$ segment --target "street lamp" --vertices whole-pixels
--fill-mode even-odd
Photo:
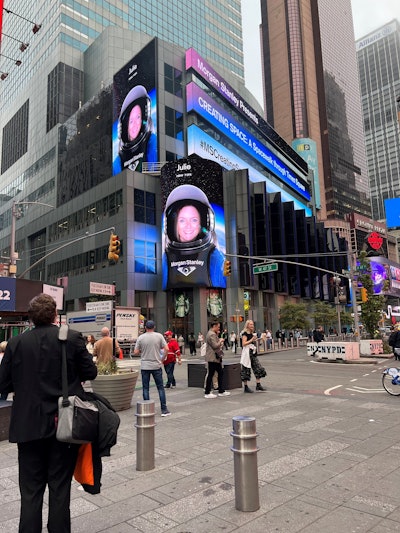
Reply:
[[[38,24],[33,21],[30,20],[19,14],[14,12],[9,9],[5,8],[2,9],[8,14],[10,14],[22,19],[28,22],[33,25],[32,30],[32,31],[35,35],[41,28],[41,24]]]
[[[16,233],[16,220],[21,217],[19,211],[16,206],[23,205],[42,205],[54,209],[54,206],[45,203],[39,202],[35,202],[23,201],[19,202],[13,201],[12,206],[11,228],[10,251],[10,256],[9,275],[12,277],[16,277],[17,268],[17,264],[18,254],[15,249]]]

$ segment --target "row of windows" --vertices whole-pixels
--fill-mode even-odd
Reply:
[[[14,197],[18,193],[24,189],[26,181],[30,179],[34,176],[40,172],[44,170],[44,168],[54,160],[56,152],[55,147],[54,147],[45,154],[45,155],[40,158],[23,173],[16,178],[3,189],[0,192],[0,205],[3,203],[8,201]],[[27,200],[26,198],[23,200]]]
[[[117,191],[116,193],[104,198],[65,218],[56,222],[49,227],[49,237],[48,242],[65,237],[65,233],[82,228],[83,226],[92,224],[105,216],[111,216],[115,214],[115,205],[118,201],[118,208],[122,206],[122,191]],[[51,264],[48,268],[49,280],[54,281],[59,277],[66,274],[73,276],[103,267],[107,260],[108,247],[104,246]],[[156,242],[135,239],[134,246],[135,264],[134,268],[137,273],[157,274],[156,253]],[[134,188],[134,201],[135,221],[153,225],[156,225],[156,198],[154,193]],[[121,252],[119,256],[123,256],[123,242],[121,242]]]
[[[108,262],[108,246],[104,246],[79,254],[74,254],[67,258],[49,265],[47,274],[49,281],[55,283],[58,278],[64,275],[74,276],[78,276],[84,273],[103,268]],[[156,259],[157,243],[134,239],[134,252],[135,258],[134,269],[135,273],[152,274],[157,275],[157,263]],[[121,248],[120,257],[123,257],[123,243],[121,240]]]
[[[60,261],[48,265],[47,273],[49,281],[55,283],[58,278],[64,275],[72,276],[78,276],[82,274],[96,269],[101,265],[103,266],[108,263],[108,245],[107,245],[79,254],[73,254],[69,257]],[[122,241],[121,243],[121,257],[122,255]]]
[[[49,242],[56,241],[71,233],[73,234],[83,228],[98,222],[104,219],[115,215],[119,210],[123,202],[123,197],[122,190],[119,190],[94,203],[87,205],[82,209],[73,213],[66,217],[50,225],[49,230]]]

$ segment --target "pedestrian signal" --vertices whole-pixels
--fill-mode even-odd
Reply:
[[[112,233],[110,237],[109,243],[109,247],[108,256],[109,261],[114,261],[112,262],[117,263],[119,259],[120,251],[120,241],[118,236]]]

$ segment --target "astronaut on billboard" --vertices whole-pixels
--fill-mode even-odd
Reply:
[[[165,250],[163,256],[163,289],[188,286],[219,287],[226,288],[226,281],[223,272],[225,258],[218,246],[217,237],[215,229],[215,213],[205,193],[199,188],[193,185],[186,184],[178,186],[172,190],[167,199],[164,214],[164,234]]]
[[[151,115],[151,100],[144,86],[138,85],[130,89],[123,102],[118,121],[118,151],[119,161],[114,161],[114,174],[126,168],[133,170],[141,171],[143,162],[151,161],[155,161],[157,148],[156,143],[156,136],[153,131],[153,127]]]

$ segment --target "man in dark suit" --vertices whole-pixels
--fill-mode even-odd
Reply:
[[[58,407],[58,399],[62,394],[61,371],[61,343],[58,339],[59,328],[54,324],[57,315],[56,304],[51,296],[40,294],[31,300],[28,311],[35,328],[9,340],[0,368],[0,390],[14,395],[10,425],[9,440],[18,444],[19,480],[21,499],[19,533],[40,533],[42,529],[42,517],[43,495],[47,484],[49,489],[49,502],[48,531],[55,533],[67,533],[71,532],[70,513],[70,499],[71,481],[75,466],[79,445],[64,443],[56,440],[56,430]],[[97,369],[86,347],[83,336],[77,331],[69,330],[66,346],[68,382],[68,394],[85,396],[81,383],[96,378]]]

